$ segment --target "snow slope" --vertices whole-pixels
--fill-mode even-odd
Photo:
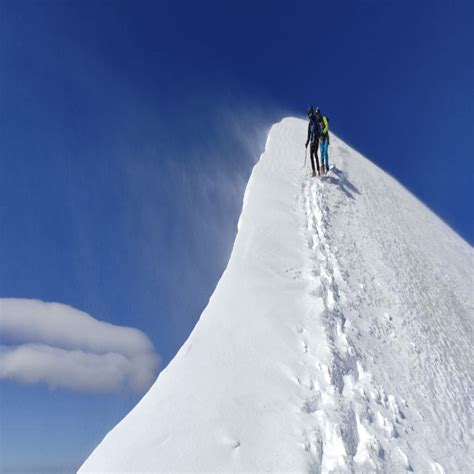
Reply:
[[[391,177],[332,135],[329,160],[338,167],[328,177],[312,179],[303,165],[306,122],[289,117],[271,128],[265,151],[253,171],[246,191],[238,232],[229,264],[192,334],[140,403],[110,432],[82,466],[80,472],[241,471],[354,472],[469,472],[473,462],[472,427],[473,249]]]

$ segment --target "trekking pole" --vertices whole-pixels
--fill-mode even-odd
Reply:
[[[306,167],[307,155],[307,146],[305,149],[305,155],[304,164],[304,168]]]

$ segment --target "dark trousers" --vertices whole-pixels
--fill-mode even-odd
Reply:
[[[316,173],[316,170],[319,171],[320,166],[319,165],[318,150],[319,146],[318,141],[314,141],[316,142],[311,142],[310,147],[310,154],[311,162],[313,173]],[[315,170],[315,162],[316,164],[316,168]]]

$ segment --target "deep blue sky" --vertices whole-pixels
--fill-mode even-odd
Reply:
[[[36,298],[70,304],[100,319],[139,328],[149,336],[167,364],[192,329],[226,264],[236,230],[245,183],[263,147],[270,124],[286,115],[303,115],[311,102],[328,114],[333,131],[395,177],[472,244],[474,240],[474,222],[472,218],[474,77],[473,30],[474,7],[472,1],[312,1],[305,2],[111,1],[52,2],[40,1],[0,1],[0,297]],[[98,441],[141,397],[133,395],[89,395],[0,381],[0,467],[4,469],[57,471],[76,468]]]

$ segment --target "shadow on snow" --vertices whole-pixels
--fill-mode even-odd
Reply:
[[[329,172],[334,174],[332,175],[326,175],[322,178],[327,182],[339,186],[346,196],[352,199],[355,199],[354,194],[361,194],[357,188],[349,181],[342,171],[337,168],[334,165]]]

